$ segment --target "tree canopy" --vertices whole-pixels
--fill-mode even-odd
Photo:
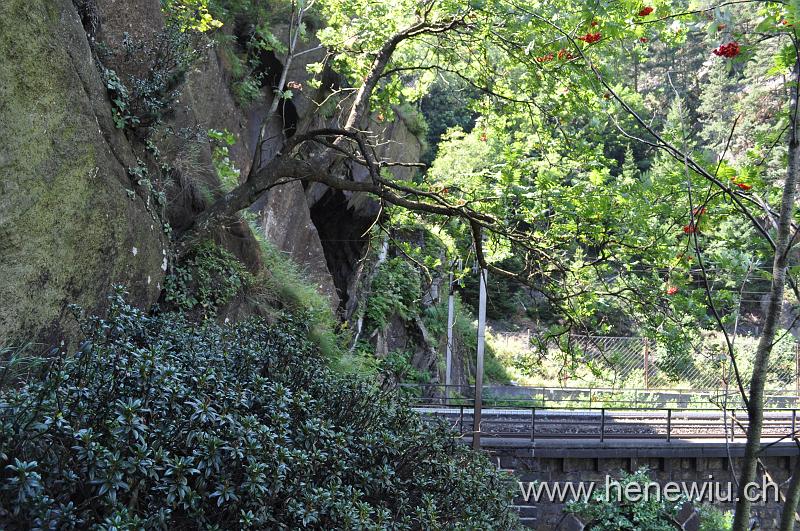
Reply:
[[[739,2],[722,5],[672,2],[598,2],[593,4],[556,2],[385,2],[363,6],[360,2],[330,1],[313,4],[327,23],[316,35],[330,52],[325,62],[309,66],[320,83],[327,68],[346,78],[345,85],[330,88],[337,110],[329,128],[300,130],[287,140],[283,153],[210,209],[210,214],[231,213],[248,205],[260,191],[295,178],[377,196],[391,213],[407,209],[457,238],[476,240],[477,259],[492,272],[528,284],[546,295],[572,325],[594,330],[613,327],[603,320],[611,307],[636,317],[639,327],[663,331],[682,324],[683,314],[715,327],[708,305],[718,306],[722,324],[730,325],[741,298],[736,294],[743,281],[762,277],[771,253],[771,216],[780,201],[787,149],[781,135],[788,129],[790,87],[786,83],[794,62],[794,15],[791,8],[772,2]],[[437,139],[435,161],[413,182],[397,182],[389,171],[396,161],[380,159],[376,150],[382,141],[372,118],[389,119],[401,104],[417,105],[426,93],[454,85],[469,95],[459,102],[471,114],[466,127],[454,127]],[[344,159],[367,166],[371,176],[368,182],[348,182],[330,170]],[[498,264],[514,254],[516,268],[502,268]],[[716,284],[713,290],[703,289],[703,278]],[[428,109],[429,117],[446,110]]]
[[[545,299],[556,316],[549,333],[555,336],[577,329],[606,333],[626,328],[675,344],[690,342],[698,329],[717,329],[725,335],[732,381],[752,414],[743,480],[754,477],[765,374],[774,341],[795,323],[782,321],[783,305],[800,299],[794,278],[797,226],[793,223],[798,166],[798,3],[774,1],[634,1],[398,0],[368,3],[352,0],[298,0],[280,6],[288,12],[289,28],[281,40],[268,30],[267,17],[247,12],[258,47],[272,51],[285,68],[275,83],[271,114],[293,97],[298,81],[286,78],[290,63],[302,53],[298,44],[316,38],[327,53],[323,61],[309,65],[310,86],[324,93],[319,112],[328,118],[287,128],[280,152],[270,160],[262,159],[263,126],[251,173],[198,217],[184,239],[248,208],[267,190],[294,180],[321,183],[335,189],[371,195],[382,204],[382,224],[421,223],[440,238],[451,262],[458,257],[474,260],[493,275],[528,287]],[[428,165],[385,159],[381,124],[398,116],[407,120],[414,110],[418,133],[429,141]],[[213,32],[217,21],[246,11],[241,0],[194,1],[190,17],[177,0],[167,3],[185,31]],[[759,314],[761,337],[751,376],[741,374],[733,344],[740,324],[752,313]],[[365,167],[368,177],[355,181],[339,170],[347,164]],[[391,171],[398,166],[419,167],[413,180],[398,180]],[[750,507],[743,501],[734,528],[742,530]],[[435,128],[420,125],[425,117]]]

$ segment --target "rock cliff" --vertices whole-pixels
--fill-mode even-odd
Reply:
[[[0,229],[0,345],[16,346],[33,337],[38,351],[72,337],[75,327],[67,309],[72,302],[97,312],[114,284],[126,285],[134,303],[145,308],[159,300],[165,274],[172,264],[170,235],[186,227],[223,189],[212,162],[212,147],[202,135],[210,129],[230,132],[237,140],[230,148],[230,159],[244,177],[250,169],[258,131],[272,101],[272,87],[263,86],[261,99],[244,109],[232,97],[230,66],[219,50],[208,42],[188,73],[172,110],[165,118],[164,133],[157,143],[158,156],[133,133],[116,128],[103,67],[123,76],[138,68],[111,54],[99,61],[100,51],[117,50],[131,42],[150,42],[165,27],[159,0],[8,0],[0,5],[2,19],[18,21],[0,30],[0,56],[13,59],[0,63]],[[356,288],[369,241],[364,234],[381,211],[374,200],[296,181],[269,191],[253,206],[260,232],[295,261],[345,318],[356,306]],[[325,122],[316,105],[325,94],[304,88],[266,128],[274,133],[264,152],[273,157],[288,123]],[[214,239],[254,271],[260,268],[258,244],[246,222],[215,230]],[[403,161],[418,161],[421,146],[400,120],[383,125],[390,140],[384,148]],[[288,79],[306,87],[306,63],[318,61],[321,49],[292,64]],[[164,204],[153,203],[151,191],[158,178],[164,191]],[[283,66],[272,56],[264,79],[274,78]],[[353,179],[364,179],[359,167],[343,167],[342,173]],[[410,177],[407,168],[398,177]],[[153,183],[141,176],[151,174]]]
[[[65,332],[75,329],[66,307],[70,303],[80,304],[88,309],[97,311],[112,283],[126,284],[134,301],[142,306],[157,300],[166,266],[167,242],[160,223],[132,187],[127,168],[136,166],[136,158],[123,134],[114,127],[108,98],[77,10],[69,0],[10,0],[0,3],[0,17],[15,24],[3,24],[0,37],[0,133],[0,331],[0,345],[14,346],[30,340],[45,347],[60,342]]]

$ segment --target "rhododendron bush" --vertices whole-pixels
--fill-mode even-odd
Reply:
[[[292,22],[303,21],[286,44],[266,29],[273,21],[264,13],[248,18],[252,0],[172,1],[161,3],[178,20],[177,33],[199,32],[223,69],[241,70],[257,99],[270,95],[275,113],[308,108],[313,116],[268,139],[280,145],[225,191],[208,189],[200,214],[173,236],[180,250],[197,235],[246,212],[271,189],[300,180],[311,196],[332,198],[348,208],[374,201],[374,223],[358,242],[391,241],[393,255],[435,292],[452,268],[463,281],[481,267],[502,287],[501,318],[565,341],[572,333],[648,337],[664,350],[672,364],[717,362],[729,391],[746,394],[733,349],[737,333],[765,334],[753,372],[766,369],[773,338],[797,323],[779,314],[799,299],[793,184],[800,166],[797,128],[799,2],[578,0],[319,0],[281,3]],[[510,526],[501,476],[462,448],[443,427],[425,425],[406,409],[368,385],[339,382],[308,349],[298,323],[187,324],[184,316],[142,315],[116,301],[113,319],[95,322],[78,355],[61,357],[38,379],[2,392],[0,404],[0,527],[133,528],[241,525],[257,528],[486,528]],[[342,295],[343,331],[354,343],[371,341],[360,325],[371,306],[358,300],[361,287]],[[727,351],[714,360],[691,360],[699,336],[714,331],[725,335]],[[105,72],[113,106],[125,106],[125,81]],[[151,185],[142,166],[129,169],[143,190]],[[270,113],[256,135],[265,135],[282,122]],[[179,167],[157,164],[172,176],[195,166],[185,160]],[[340,259],[326,246],[343,244],[338,238],[323,238],[329,261]],[[403,300],[433,299],[414,286]],[[761,375],[753,380],[755,419]],[[409,244],[408,234],[424,234],[425,244]],[[259,61],[286,65],[281,76]],[[421,312],[396,317],[436,320]],[[194,138],[192,130],[163,132]],[[415,156],[420,150],[425,164],[407,161]]]
[[[23,385],[0,388],[0,529],[157,529],[178,528],[258,529],[417,529],[421,528],[510,529],[516,524],[508,510],[510,495],[506,477],[489,460],[454,439],[448,427],[425,422],[394,394],[384,392],[367,382],[335,375],[311,344],[304,324],[286,316],[271,325],[258,319],[227,325],[189,322],[181,313],[148,316],[126,304],[120,293],[112,298],[109,318],[83,321],[86,337],[77,353],[49,360]]]

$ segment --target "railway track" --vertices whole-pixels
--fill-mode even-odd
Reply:
[[[480,430],[483,437],[542,439],[564,438],[569,439],[698,439],[713,439],[744,440],[749,422],[745,410],[728,410],[624,409],[620,410],[603,408],[582,410],[529,408],[503,408],[493,407],[483,410]],[[765,412],[763,438],[771,440],[784,437],[789,441],[800,429],[797,410],[772,410]],[[456,430],[463,434],[470,434],[473,429],[472,408],[467,406],[445,407],[432,405],[416,407],[421,414],[445,419]]]

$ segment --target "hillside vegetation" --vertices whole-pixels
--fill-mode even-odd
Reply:
[[[791,373],[791,335],[798,332],[797,188],[800,177],[800,6],[797,2],[677,0],[524,1],[508,0],[4,0],[0,7],[0,221],[0,527],[115,528],[202,527],[478,529],[514,527],[503,477],[442,426],[423,423],[394,392],[399,383],[444,383],[448,294],[455,290],[453,382],[466,388],[476,381],[478,272],[488,271],[488,316],[496,332],[530,331],[541,347],[515,356],[488,342],[485,382],[509,384],[513,375],[559,383],[588,375],[617,382],[618,359],[591,360],[585,348],[569,348],[576,336],[633,336],[653,346],[663,386],[678,385],[690,370],[740,396],[749,418],[739,485],[757,478],[766,388],[790,381],[774,372]],[[786,492],[782,531],[791,529],[800,493],[800,468]],[[740,492],[732,529],[747,530],[752,506]]]

